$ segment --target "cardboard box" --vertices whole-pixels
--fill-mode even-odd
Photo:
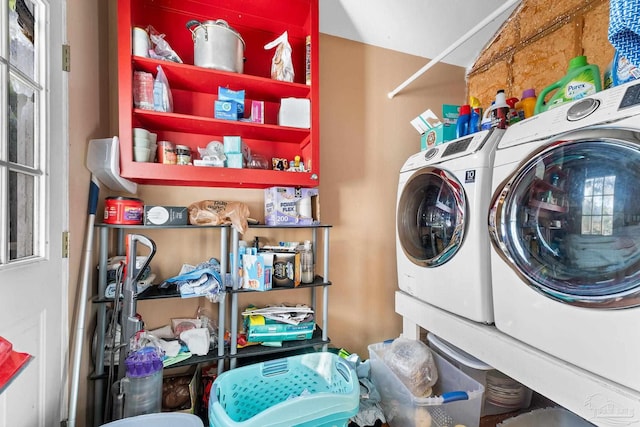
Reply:
[[[162,412],[177,412],[194,414],[196,410],[196,405],[198,396],[199,376],[200,370],[193,366],[180,368],[165,368],[163,374],[163,385],[162,408]],[[180,396],[184,396],[183,391],[188,388],[190,398],[178,405],[181,401]],[[178,387],[182,390],[177,391]]]
[[[442,143],[447,142],[456,139],[456,130],[457,122],[459,115],[460,106],[456,105],[443,104],[442,109],[443,124],[443,128]]]
[[[459,106],[444,104],[442,107],[443,122],[439,120],[436,114],[429,109],[424,112],[410,122],[421,135],[421,150],[425,150],[455,139],[456,139],[456,126],[459,115]]]
[[[265,189],[265,223],[272,226],[279,225],[311,225],[319,223],[319,188],[274,187]]]
[[[144,205],[144,225],[188,225],[189,215],[187,207],[177,206],[164,206]]]
[[[301,278],[301,273],[300,254],[296,251],[274,251],[272,279],[272,283],[274,287],[296,287],[300,284]]]
[[[272,287],[273,253],[255,253],[255,248],[248,248],[248,252],[242,256],[243,272],[243,278],[241,288],[250,290],[263,291],[270,290]]]
[[[273,342],[311,339],[315,328],[315,321],[302,322],[297,325],[288,324],[265,318],[264,316],[258,315],[246,316],[244,320],[247,337],[247,342]]]
[[[226,101],[216,100],[214,103],[214,118],[218,119],[231,120],[238,120],[237,103],[233,101]]]
[[[218,100],[223,101],[229,101],[235,103],[236,113],[236,118],[243,118],[244,114],[245,91],[243,90],[235,91],[224,87],[218,86]]]

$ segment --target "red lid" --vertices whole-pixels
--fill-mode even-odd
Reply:
[[[510,108],[515,108],[515,104],[519,101],[519,99],[515,97],[514,97],[506,99],[506,103],[508,104]]]
[[[465,115],[465,114],[469,115],[471,112],[471,110],[470,105],[466,104],[460,107],[459,114],[461,115]]]

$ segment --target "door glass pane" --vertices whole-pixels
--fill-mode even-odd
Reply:
[[[440,265],[449,260],[458,251],[464,232],[464,216],[466,201],[462,187],[455,178],[442,171],[435,169],[427,169],[417,173],[405,184],[398,207],[398,230],[400,242],[406,254],[418,265],[435,266]]]
[[[31,167],[35,166],[34,150],[35,116],[35,91],[25,82],[12,75],[10,78],[9,95],[9,161]]]
[[[34,241],[35,237],[34,216],[34,207],[35,181],[34,177],[26,174],[15,172],[9,172],[9,255],[10,261],[35,255],[35,248]]]
[[[505,198],[501,219],[505,235],[501,238],[517,270],[527,276],[531,284],[558,298],[570,301],[575,297],[593,298],[622,295],[635,289],[640,281],[640,162],[640,154],[637,147],[628,142],[580,141],[579,143],[568,143],[543,152],[520,169],[513,178],[510,190]],[[545,165],[544,172],[534,166],[541,162]]]
[[[9,20],[10,42],[10,63],[27,76],[34,80],[35,71],[35,53],[34,42],[35,38],[34,27],[34,16],[35,8],[33,3],[29,0],[17,0],[13,1],[9,1]]]

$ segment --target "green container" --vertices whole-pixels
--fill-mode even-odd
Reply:
[[[537,99],[535,110],[535,115],[568,102],[583,98],[601,91],[602,89],[599,67],[594,64],[588,64],[587,60],[585,56],[578,56],[571,59],[569,64],[568,71],[565,77],[542,90]],[[551,94],[549,100],[545,102],[548,94]]]

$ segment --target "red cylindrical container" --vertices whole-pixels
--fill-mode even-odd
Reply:
[[[129,225],[135,225],[143,223],[144,204],[142,200],[134,198],[120,197],[109,197],[105,199],[105,205],[103,222],[108,224]]]

